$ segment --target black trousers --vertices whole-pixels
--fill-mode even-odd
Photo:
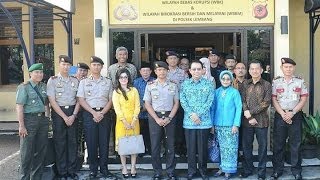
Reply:
[[[85,139],[87,146],[88,154],[89,168],[91,172],[95,172],[95,174],[98,170],[98,166],[100,166],[100,172],[104,172],[108,170],[108,157],[109,153],[108,149],[110,136],[110,125],[111,127],[110,118],[110,112],[109,112],[103,116],[105,117],[98,123],[95,122],[91,113],[84,111],[83,114],[83,118],[84,122],[83,123],[84,129]]]
[[[153,118],[149,115],[148,114],[149,122],[150,139],[151,143],[151,151],[152,165],[154,170],[156,174],[161,174],[162,172],[162,165],[160,155],[161,144],[161,140],[163,133],[163,129],[166,143],[166,170],[168,174],[173,174],[174,172],[176,163],[175,162],[175,151],[174,147],[175,137],[175,126],[176,120],[172,119],[170,123],[167,126],[163,127],[159,126]],[[163,115],[157,113],[158,117],[163,117],[161,116]],[[168,116],[169,112],[165,112],[167,113],[163,116]]]
[[[274,172],[282,173],[284,168],[284,157],[286,140],[289,135],[289,139],[291,158],[291,168],[292,174],[296,175],[297,174],[301,174],[302,169],[301,168],[301,164],[302,160],[301,153],[302,130],[302,125],[303,117],[302,112],[298,112],[293,116],[291,125],[284,122],[280,114],[276,112],[274,120],[274,127],[273,138],[274,138],[273,145],[273,159],[272,163],[273,163]]]
[[[253,147],[254,135],[255,133],[257,139],[258,145],[258,162],[259,160],[258,167],[258,176],[260,177],[264,177],[265,179],[266,173],[267,153],[267,143],[268,127],[263,128],[253,127],[243,127],[242,130],[242,134],[243,156],[244,158],[242,163],[244,172],[247,173],[252,173],[254,169],[253,162],[253,153],[252,155]]]
[[[143,137],[144,142],[145,146],[145,151],[150,153],[151,151],[151,144],[150,139],[149,128],[149,124],[148,119],[141,119],[139,120],[140,126],[140,131]]]
[[[45,117],[44,113],[40,113],[38,117],[38,113],[24,113],[24,121],[28,134],[25,138],[20,137],[20,154],[21,160],[20,171],[20,175],[19,179],[22,180],[31,180],[29,179],[39,180],[42,178],[44,163],[45,165],[45,159],[47,150],[48,136],[48,127],[49,118]]]
[[[195,174],[197,170],[197,165],[196,154],[198,154],[198,167],[201,174],[206,174],[207,167],[208,151],[208,138],[210,131],[210,129],[185,129],[185,136],[187,148],[188,164],[188,174]]]
[[[184,111],[182,107],[180,106],[178,110],[175,119],[176,117],[176,132],[175,130],[176,137],[175,142],[176,150],[178,153],[182,153],[186,152],[186,143],[184,133],[183,125]]]
[[[59,175],[63,175],[75,173],[76,172],[77,152],[77,118],[71,126],[67,126],[64,121],[62,117],[59,115],[53,110],[52,112],[53,128],[53,137],[55,148],[56,165],[57,169]],[[61,107],[61,109],[67,116],[71,116],[73,113],[75,106],[71,106],[68,108]]]

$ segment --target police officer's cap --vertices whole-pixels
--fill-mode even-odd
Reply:
[[[91,56],[91,62],[89,63],[101,63],[99,64],[104,65],[104,63],[101,58],[95,56]]]
[[[43,70],[43,64],[41,63],[37,63],[32,65],[31,65],[28,70],[30,72],[34,71],[35,70]]]
[[[209,54],[213,54],[212,55],[214,54],[218,56],[221,54],[217,51],[219,50],[214,49],[210,49],[212,50],[209,50]]]
[[[60,55],[59,58],[59,62],[63,62],[72,64],[70,57],[69,57],[65,55]]]
[[[296,65],[296,62],[290,58],[286,58],[285,57],[281,58],[281,63],[284,64],[288,63],[289,64]]]
[[[166,55],[167,57],[171,56],[175,56],[178,57],[178,54],[176,52],[172,51],[166,51]]]
[[[225,59],[232,59],[236,60],[236,57],[234,56],[235,55],[229,54],[225,56]]]
[[[156,61],[154,64],[154,69],[161,68],[161,67],[166,69],[169,70],[169,68],[167,64],[165,62],[161,61]]]
[[[142,62],[141,64],[141,68],[150,68],[151,70],[151,66],[150,63],[146,62]]]
[[[88,70],[89,68],[89,66],[87,64],[83,63],[78,63],[77,66],[79,68]]]

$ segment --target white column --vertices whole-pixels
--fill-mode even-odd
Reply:
[[[94,50],[95,56],[99,57],[103,60],[105,64],[103,69],[102,70],[102,75],[105,76],[107,75],[107,67],[108,69],[110,63],[109,54],[109,31],[108,12],[108,0],[94,0],[94,19],[101,19],[102,21],[102,37],[95,37],[94,35]],[[92,27],[95,28],[95,27],[96,26]]]
[[[275,0],[275,16],[274,35],[274,70],[275,76],[282,75],[282,73],[280,69],[281,61],[280,61],[282,57],[289,57],[289,35],[290,31],[289,26],[289,0]],[[281,16],[288,16],[288,34],[281,34]]]

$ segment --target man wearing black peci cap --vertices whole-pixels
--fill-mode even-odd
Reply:
[[[234,70],[235,66],[237,62],[236,57],[234,56],[235,55],[229,54],[225,56],[225,65],[228,70],[232,72],[234,77],[235,77]]]
[[[276,111],[274,119],[273,146],[273,173],[270,179],[278,179],[282,175],[284,167],[284,153],[285,148],[286,140],[289,136],[290,152],[291,158],[291,171],[295,179],[302,179],[301,171],[302,173],[301,162],[302,162],[301,155],[302,127],[303,117],[302,109],[306,102],[308,97],[308,91],[305,82],[302,78],[293,75],[295,70],[296,63],[292,59],[288,58],[281,58],[281,69],[284,75],[274,78],[272,85],[272,101]]]
[[[143,99],[145,92],[146,87],[148,83],[154,80],[155,78],[151,76],[152,71],[150,63],[142,62],[141,67],[139,72],[140,72],[141,77],[135,79],[133,83],[134,87],[138,90],[140,101],[140,110],[139,119],[140,127],[140,131],[143,136],[144,141],[145,145],[145,154],[149,154],[151,153],[150,135],[149,130],[148,117],[148,113],[145,107]],[[139,154],[139,156],[143,156],[144,154]]]
[[[220,73],[224,70],[226,70],[227,69],[223,66],[219,65],[220,53],[215,49],[211,49],[210,51],[209,49],[209,54],[208,58],[210,61],[210,68],[212,69],[210,69],[212,77],[214,77],[214,78],[216,82],[216,89],[220,87],[221,86],[221,82],[219,81],[219,77]]]
[[[110,135],[110,111],[112,104],[112,93],[113,89],[111,80],[101,76],[101,71],[103,67],[104,63],[99,57],[92,56],[90,66],[91,75],[87,78],[80,81],[77,97],[79,98],[79,102],[85,111],[83,112],[83,116],[84,122],[83,122],[85,137],[86,145],[87,143],[90,174],[90,178],[96,178],[98,169],[100,165],[100,171],[105,178],[112,179],[116,178],[109,172],[108,167],[108,151]]]

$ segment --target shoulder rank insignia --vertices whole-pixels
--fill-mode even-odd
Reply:
[[[49,78],[55,79],[59,76],[52,76]]]
[[[304,79],[300,76],[295,76],[295,78],[300,79]]]
[[[148,84],[149,85],[153,84],[155,81],[153,80],[154,81],[149,81]]]
[[[277,76],[272,79],[275,80],[282,78],[282,76]]]

